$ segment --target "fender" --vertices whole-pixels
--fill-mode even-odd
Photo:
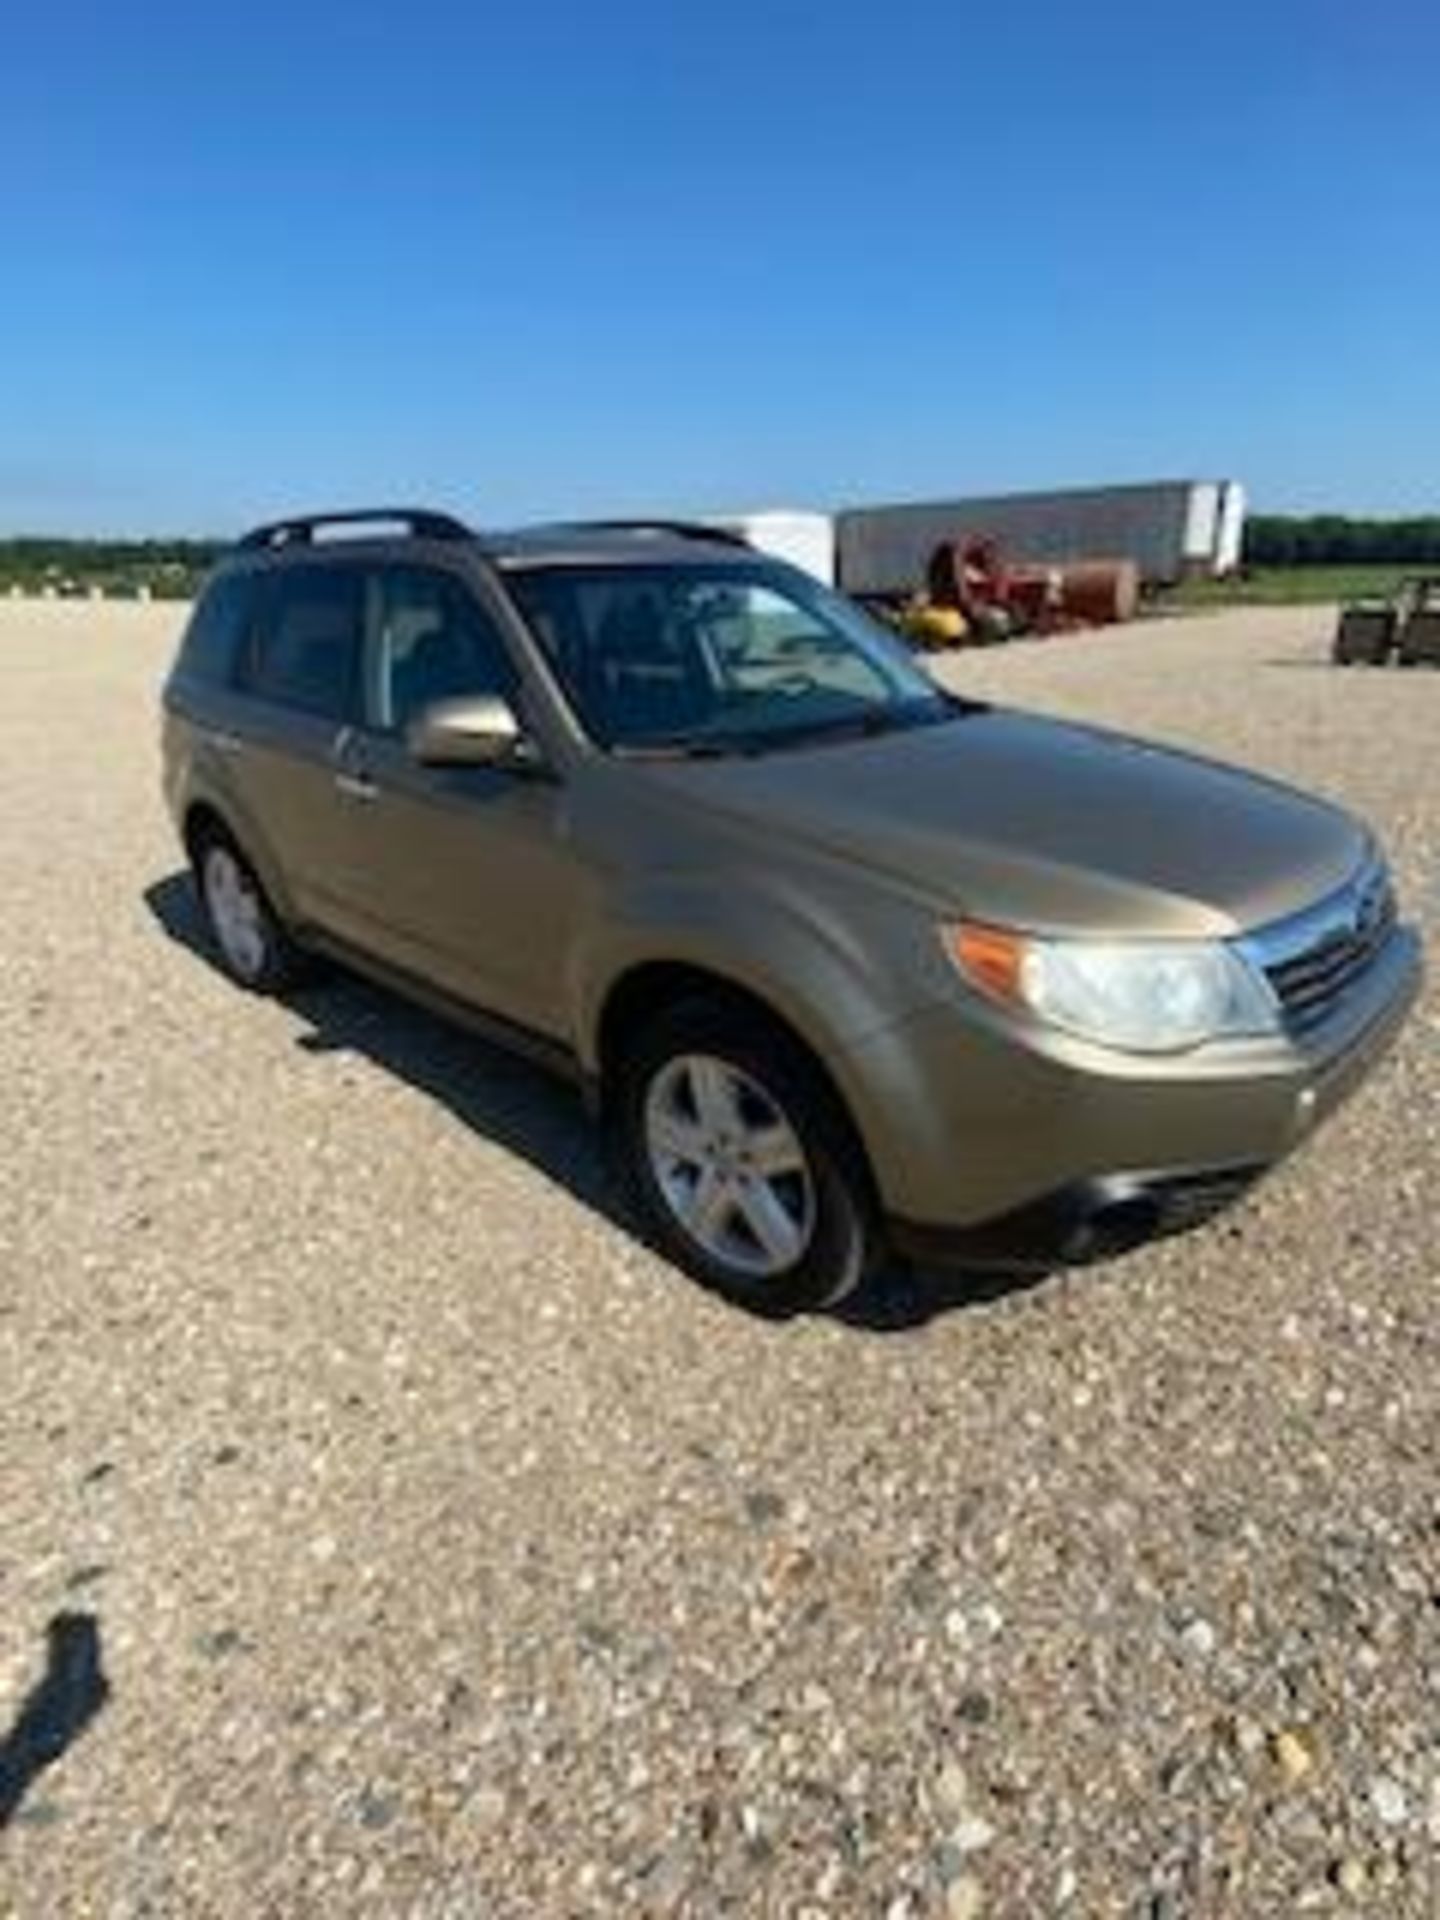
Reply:
[[[614,910],[584,934],[569,959],[568,982],[577,1050],[587,1071],[599,1071],[599,1036],[606,1003],[618,982],[639,967],[655,963],[689,965],[724,979],[770,1006],[828,1067],[845,1092],[847,1052],[870,1035],[906,1016],[917,1004],[913,992],[902,991],[900,971],[884,964],[887,941],[857,942],[848,919],[827,910],[823,891],[793,888],[752,868],[743,889],[728,885],[722,875],[667,872],[642,877],[614,903]]]

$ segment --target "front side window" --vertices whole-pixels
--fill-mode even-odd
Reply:
[[[852,604],[796,571],[758,563],[754,566],[539,567],[510,575],[509,584],[589,732],[602,744],[614,748],[764,749],[833,734],[923,723],[949,716],[954,706],[895,641]]]
[[[272,577],[268,615],[251,676],[252,691],[261,697],[293,710],[341,722],[351,717],[363,626],[363,576],[357,569],[332,566],[289,567]]]
[[[471,695],[495,694],[514,699],[515,674],[500,633],[461,580],[432,568],[400,566],[381,569],[375,577],[374,637],[367,667],[367,718],[371,726],[383,732],[401,732],[426,707],[443,700]]]

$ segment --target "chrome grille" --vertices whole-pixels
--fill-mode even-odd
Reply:
[[[1347,992],[1369,970],[1390,937],[1396,923],[1396,903],[1389,875],[1379,863],[1370,863],[1348,886],[1303,913],[1264,929],[1243,944],[1262,969],[1281,1006],[1289,1028],[1303,1032],[1323,1021]]]

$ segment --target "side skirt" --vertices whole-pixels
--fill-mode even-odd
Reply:
[[[301,945],[494,1045],[521,1058],[569,1084],[581,1093],[588,1111],[598,1114],[601,1103],[598,1077],[586,1071],[574,1050],[563,1042],[500,1015],[478,1007],[317,928],[308,927],[295,936]]]

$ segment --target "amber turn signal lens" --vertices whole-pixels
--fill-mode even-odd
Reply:
[[[946,929],[947,946],[961,971],[974,985],[998,998],[1013,1002],[1021,998],[1020,980],[1025,948],[1024,940],[1013,932],[978,924],[962,923]]]

